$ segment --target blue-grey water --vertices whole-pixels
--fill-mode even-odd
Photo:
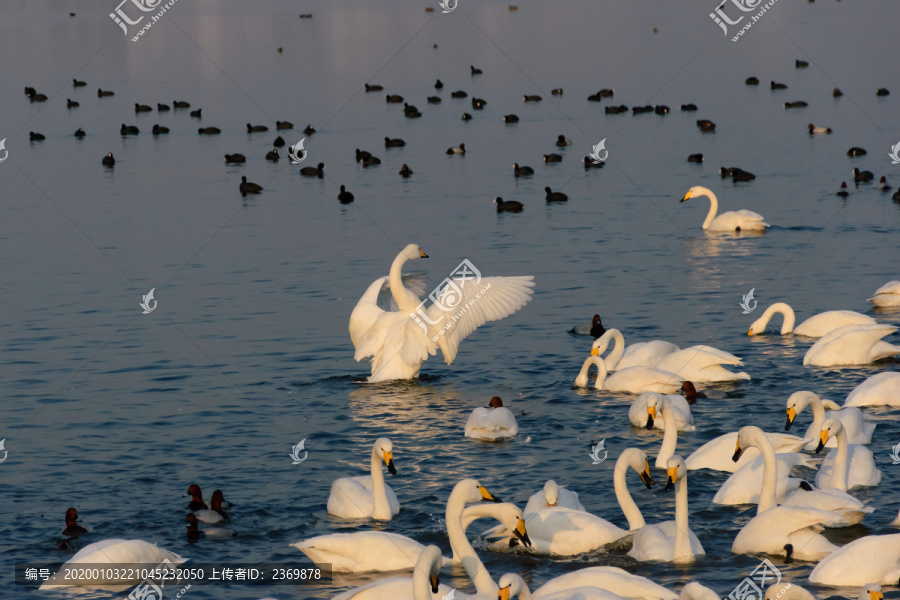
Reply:
[[[433,2],[308,2],[180,0],[135,43],[110,20],[115,1],[63,2],[8,0],[0,7],[0,135],[9,154],[0,167],[0,264],[3,318],[0,322],[0,435],[9,457],[0,466],[0,581],[6,598],[44,598],[53,595],[11,585],[14,563],[63,562],[70,554],[56,548],[66,508],[74,505],[95,530],[74,542],[76,548],[106,538],[144,539],[200,562],[309,562],[288,544],[323,533],[379,528],[448,548],[442,508],[454,483],[475,476],[502,499],[522,503],[551,477],[577,491],[588,510],[620,525],[625,523],[612,492],[613,460],[629,445],[655,454],[662,435],[632,429],[626,417],[631,396],[571,388],[591,341],[565,332],[597,312],[631,342],[660,337],[684,346],[707,343],[742,356],[753,381],[724,387],[728,397],[695,405],[696,432],[680,436],[679,451],[685,456],[707,440],[750,423],[780,432],[788,394],[806,388],[838,402],[868,375],[900,367],[893,359],[862,368],[828,369],[801,366],[809,341],[775,334],[749,338],[746,328],[769,302],[788,301],[800,320],[826,309],[853,309],[896,325],[900,313],[874,312],[865,298],[898,273],[900,206],[870,184],[855,188],[850,171],[856,165],[900,185],[900,170],[886,155],[899,138],[896,2],[779,2],[735,43],[708,18],[716,3],[535,1],[477,3],[463,0],[447,15]],[[367,385],[367,363],[355,363],[346,323],[357,298],[408,242],[418,243],[432,258],[409,264],[437,284],[465,257],[487,275],[535,275],[535,298],[520,313],[474,332],[450,367],[432,356],[415,383]],[[568,560],[480,552],[491,575],[520,571],[533,586],[586,565],[616,564],[674,589],[696,579],[724,596],[758,564],[758,557],[731,555],[730,545],[751,507],[712,508],[710,500],[726,474],[703,471],[690,473],[691,524],[708,554],[688,567],[637,563],[622,554],[600,552]],[[398,474],[389,479],[404,508],[387,524],[346,525],[327,516],[325,505],[333,478],[364,473],[373,439],[391,437]],[[865,409],[878,426],[871,446],[885,479],[855,494],[877,509],[860,527],[825,534],[836,543],[887,531],[899,508],[900,469],[888,455],[900,439],[897,410]],[[234,539],[190,544],[184,536],[185,490],[193,481],[232,500]],[[716,191],[723,211],[744,208],[761,213],[772,226],[763,236],[706,235],[700,228],[707,200],[678,201],[693,184]],[[188,598],[325,598],[378,576],[340,576],[331,586],[193,586]],[[467,414],[496,394],[522,415],[519,435],[505,444],[482,444],[462,437]],[[275,165],[262,159],[277,134],[296,144],[308,122],[319,131],[306,139],[306,166],[325,162],[325,179],[304,179],[285,157]],[[632,492],[649,523],[673,518],[674,494],[637,487]],[[668,104],[670,115],[605,115],[610,104]],[[603,138],[610,155],[603,169],[584,171],[580,159]],[[790,581],[804,585],[812,564],[773,559]],[[404,119],[401,105],[385,103],[384,93],[401,94],[424,113],[421,119]],[[156,105],[177,99],[204,110],[199,121],[183,110],[157,114]],[[718,167],[738,166],[759,176],[748,184],[719,178]],[[495,196],[525,203],[521,214],[496,214]],[[354,159],[354,148],[369,150],[384,162],[364,170]],[[489,102],[482,112],[449,94],[458,88]],[[589,446],[605,438],[609,460],[591,466]],[[240,176],[265,186],[261,196],[239,196]],[[737,304],[752,287],[761,308],[745,316]],[[293,466],[288,451],[304,438],[309,459]],[[471,591],[462,571],[445,571],[444,583]],[[569,194],[566,204],[546,205],[544,186]],[[159,306],[145,316],[137,304],[152,287]],[[586,102],[600,87],[615,89],[614,101]],[[534,177],[514,180],[512,163],[535,167]],[[694,122],[704,117],[718,124],[715,134],[701,134]],[[50,98],[31,104],[21,91],[29,85]],[[342,183],[357,197],[345,207],[335,199]],[[829,136],[808,136],[809,122],[834,128]],[[247,154],[245,165],[224,165],[224,153]],[[405,138],[406,148],[383,148],[384,136]],[[121,138],[120,124],[138,125],[140,136]],[[854,193],[844,201],[833,194],[844,179]],[[276,133],[274,120],[293,121],[295,130]],[[461,142],[469,152],[460,158],[443,152]],[[166,137],[149,135],[155,122],[172,129]],[[246,134],[247,123],[269,125],[267,133]],[[197,136],[200,127],[221,127],[221,136]],[[553,144],[559,133],[575,142],[560,151]],[[850,146],[865,147],[868,157],[847,158]],[[134,102],[153,105],[154,112],[134,115]],[[560,164],[542,164],[550,151],[565,155]],[[99,162],[110,151],[118,161],[111,171]],[[364,94],[365,82],[383,85],[386,92]],[[810,587],[822,596],[857,592]],[[405,181],[396,173],[404,162],[415,172]],[[696,151],[707,157],[702,166],[685,162]],[[543,102],[523,104],[522,94],[541,94]],[[781,108],[794,99],[810,103],[806,109]],[[786,91],[770,92],[771,79],[788,84]],[[29,130],[47,135],[44,142],[29,142]],[[115,97],[97,98],[96,88],[115,90]],[[678,110],[689,101],[700,106],[695,114]],[[521,117],[515,126],[501,122],[509,112]],[[799,417],[801,434],[812,416]],[[743,85],[754,74],[762,85]]]

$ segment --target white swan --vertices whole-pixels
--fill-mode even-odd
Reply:
[[[537,492],[530,497],[523,512],[526,516],[531,513],[536,512],[544,508],[558,506],[575,510],[586,511],[586,510],[579,500],[578,493],[570,490],[564,487],[559,487],[555,480],[548,480],[541,491]]]
[[[655,463],[656,468],[668,469],[668,462],[675,454],[678,436],[678,429],[674,410],[669,410],[669,405],[668,396],[661,396],[661,398],[650,402],[654,404],[659,404],[662,411],[662,419],[664,422],[664,433],[662,442]],[[648,419],[647,424],[649,429],[653,427],[656,407],[652,406],[648,408]]]
[[[598,370],[597,378],[593,389],[617,392],[625,392],[638,394],[648,391],[664,393],[672,393],[679,389],[684,379],[671,373],[648,367],[631,367],[620,370],[608,376],[608,372],[603,358],[593,354],[585,360],[580,372],[575,381],[575,387],[588,387],[588,373],[591,366],[596,366]],[[591,353],[597,353],[596,348]]]
[[[900,346],[894,346],[880,339],[897,331],[897,327],[884,324],[874,325],[848,325],[840,327],[830,332],[818,340],[807,352],[802,364],[820,366],[865,365],[900,353]]]
[[[606,590],[623,597],[646,600],[678,600],[678,595],[664,587],[659,585],[644,577],[631,574],[620,568],[608,566],[584,568],[559,576],[544,584],[534,592],[534,596],[540,598],[575,588],[586,587],[596,587]]]
[[[610,339],[614,340],[614,347],[604,360],[609,371],[636,366],[654,367],[663,357],[680,349],[674,344],[661,340],[654,340],[632,344],[626,347],[622,333],[616,329],[609,329],[592,343],[592,349],[597,348],[599,354],[603,354],[608,346]]]
[[[821,427],[820,440],[816,450],[817,454],[823,449],[831,437],[837,437],[837,449],[830,452],[818,470],[816,477],[816,486],[821,488],[832,487],[844,491],[857,487],[876,486],[880,483],[882,476],[880,470],[876,467],[873,453],[867,447],[855,444],[851,445],[847,443],[847,435],[840,421],[830,418],[825,420]]]
[[[763,217],[757,213],[746,210],[733,211],[725,212],[717,216],[718,204],[717,196],[710,190],[701,186],[694,186],[689,189],[681,202],[700,196],[707,196],[710,200],[710,209],[702,226],[703,230],[716,231],[763,231],[770,225],[764,222]]]
[[[99,565],[139,565],[148,569],[157,568],[165,559],[176,566],[189,560],[173,552],[160,548],[156,545],[142,540],[107,539],[87,545],[62,565],[58,572],[60,578],[53,576],[42,584],[39,589],[53,589],[73,586],[69,583],[61,583],[61,576],[67,568],[73,568],[79,565],[90,565],[95,567]],[[144,578],[138,577],[134,579],[122,580],[120,584],[95,584],[83,579],[79,584],[112,591],[121,591],[140,582]]]
[[[716,348],[705,345],[698,345],[673,352],[665,356],[656,364],[655,368],[670,372],[695,383],[710,383],[743,380],[751,380],[750,376],[744,372],[736,373],[729,371],[721,365],[725,364],[740,366],[744,364],[741,359],[729,353]]]
[[[900,406],[900,372],[883,372],[871,376],[851,391],[844,402],[844,407],[875,406],[885,405],[892,406]]]
[[[900,281],[890,281],[877,289],[872,297],[867,300],[877,307],[893,307],[900,306]]]
[[[686,463],[689,470],[694,470],[704,468],[734,473],[760,456],[759,450],[752,446],[742,453],[740,459],[736,462],[732,461],[733,450],[736,444],[738,432],[734,431],[717,437],[702,445],[687,458]],[[777,454],[800,452],[809,440],[788,434],[778,433],[766,433]]]
[[[500,589],[497,600],[510,600],[515,597],[521,600],[627,600],[621,596],[604,589],[590,586],[583,586],[561,590],[550,594],[535,595],[531,593],[524,579],[519,574],[507,573],[502,576],[498,583]]]
[[[637,397],[629,408],[629,420],[634,427],[665,430],[666,420],[662,418],[656,418],[657,412],[666,409],[672,411],[675,418],[675,422],[679,431],[695,431],[694,420],[688,402],[682,395],[664,395],[653,392],[646,392]]]
[[[327,504],[328,513],[341,518],[354,519],[372,518],[379,520],[390,520],[401,508],[395,492],[385,483],[381,465],[382,459],[391,474],[396,474],[396,469],[393,462],[392,442],[386,438],[378,438],[373,446],[370,463],[370,475],[341,478],[333,482]]]
[[[811,593],[795,583],[790,583],[786,581],[774,584],[767,588],[764,594],[763,600],[818,600]]]
[[[465,437],[475,439],[492,441],[514,437],[518,432],[518,426],[514,415],[511,410],[503,406],[501,398],[494,396],[491,400],[488,407],[476,407],[469,417],[465,426]]]
[[[648,458],[644,451],[636,448],[626,448],[620,455],[616,463],[614,473],[614,489],[617,500],[629,525],[629,530],[633,532],[642,528],[646,524],[641,512],[634,501],[627,487],[626,476],[629,468],[637,472],[647,489],[651,489],[654,484],[650,471]]]
[[[642,527],[633,535],[633,546],[628,555],[640,561],[658,561],[680,563],[694,562],[696,556],[704,556],[705,552],[699,540],[689,527],[688,510],[687,469],[681,456],[675,455],[667,461],[668,478],[665,490],[670,490],[675,487],[675,521],[667,521]]]
[[[446,279],[439,293],[432,293],[433,304],[425,310],[416,291],[404,287],[401,270],[406,261],[428,257],[416,244],[409,244],[393,261],[387,281],[397,310],[386,310],[378,304],[378,296],[385,283],[383,278],[372,283],[351,314],[349,331],[356,350],[354,358],[358,361],[371,356],[372,373],[369,382],[416,378],[423,362],[439,348],[447,364],[451,364],[457,354],[459,343],[482,324],[507,317],[521,308],[531,299],[534,284],[532,276],[510,277],[483,277],[466,262],[458,267],[459,278]]]
[[[849,543],[822,560],[809,575],[809,580],[814,583],[832,586],[856,586],[874,582],[884,585],[896,585],[900,578],[900,534],[866,536]]]
[[[787,399],[787,419],[785,430],[789,430],[795,419],[807,406],[811,407],[813,415],[813,421],[807,430],[805,436],[811,441],[804,447],[808,450],[814,450],[817,444],[821,426],[826,418],[826,406],[830,408],[828,417],[838,419],[847,435],[849,443],[858,444],[866,444],[870,443],[876,424],[865,419],[863,413],[857,408],[849,407],[840,409],[836,403],[822,399],[812,391],[799,391],[794,393]],[[836,437],[831,437],[825,447],[837,447]]]
[[[714,504],[730,505],[743,504],[756,504],[760,502],[760,491],[765,473],[763,456],[759,456],[737,470],[729,476],[719,489],[712,500]],[[801,453],[780,453],[775,455],[776,465],[776,477],[775,490],[777,502],[783,502],[786,496],[801,486],[802,480],[790,476],[793,469],[800,466],[813,467],[812,457]],[[740,458],[741,452],[733,455]]]
[[[793,333],[813,338],[818,338],[841,326],[864,324],[878,324],[875,319],[857,312],[845,310],[834,310],[822,312],[807,319],[794,328],[795,316],[793,308],[786,303],[779,302],[770,305],[760,317],[751,324],[748,335],[756,335],[764,333],[767,325],[774,314],[781,314],[783,318],[781,334]]]
[[[819,533],[823,524],[836,517],[835,513],[805,507],[776,505],[776,455],[764,432],[756,426],[746,426],[739,430],[735,459],[739,457],[744,448],[751,446],[757,447],[762,453],[764,469],[759,495],[757,514],[739,531],[732,545],[732,552],[739,554],[762,553],[785,556],[802,560],[817,560],[838,549]]]
[[[441,552],[438,547],[431,545],[424,548],[418,556],[413,572],[412,577],[392,577],[373,582],[366,585],[348,590],[334,597],[333,600],[442,600],[452,591],[448,586],[439,584],[439,573],[442,562]]]

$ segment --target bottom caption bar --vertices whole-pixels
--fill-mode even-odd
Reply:
[[[147,584],[160,590],[163,586],[217,584],[267,585],[278,584],[300,585],[309,584],[332,584],[331,565],[310,566],[306,564],[280,563],[206,563],[174,564],[167,559],[157,565],[144,563],[128,564],[73,564],[19,563],[15,564],[15,583],[19,585],[40,585],[42,589],[73,586],[125,586]]]

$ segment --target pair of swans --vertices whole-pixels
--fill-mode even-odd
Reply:
[[[487,441],[494,441],[514,437],[518,432],[519,428],[513,412],[504,406],[501,399],[495,396],[491,400],[488,407],[476,407],[469,417],[464,429],[465,437]]]
[[[466,261],[456,269],[460,277],[445,280],[442,288],[430,295],[433,302],[426,310],[421,302],[425,287],[421,278],[404,278],[401,273],[403,265],[410,260],[429,257],[415,244],[409,244],[396,257],[387,276],[372,282],[350,315],[349,331],[355,350],[355,361],[370,358],[372,370],[369,382],[416,378],[424,361],[440,349],[447,364],[451,364],[456,356],[460,342],[480,326],[510,316],[530,301],[533,291],[533,276],[501,277],[483,277]],[[409,289],[404,285],[404,281],[411,283]]]
[[[770,305],[758,319],[751,324],[748,335],[756,335],[764,333],[769,322],[775,314],[781,314],[783,318],[781,330],[782,335],[793,333],[812,338],[819,338],[839,327],[850,325],[878,324],[875,319],[857,312],[845,310],[835,310],[822,312],[807,319],[794,328],[795,314],[791,306],[786,303],[779,302]]]
[[[844,407],[874,406],[900,406],[900,372],[883,372],[869,377],[862,383],[852,390],[845,400]]]
[[[663,340],[655,340],[629,345],[626,349],[623,336],[618,329],[609,329],[592,344],[592,354],[602,355],[608,347],[610,340],[614,340],[614,346],[605,359],[605,364],[608,371],[623,370],[635,367],[650,368],[673,374],[696,383],[710,383],[751,379],[746,373],[733,373],[720,365],[743,365],[742,360],[732,354],[707,345],[697,345],[684,349]]]
[[[733,232],[748,231],[764,231],[769,225],[760,214],[747,210],[725,212],[717,216],[718,202],[716,195],[710,189],[700,186],[694,186],[689,189],[681,202],[701,196],[707,196],[710,201],[710,209],[703,223],[702,228],[709,231]]]
[[[381,464],[383,460],[392,475],[396,473],[393,458],[393,444],[388,438],[379,438],[374,443],[370,459],[370,475],[341,478],[333,482],[327,504],[328,514],[347,519],[364,519],[389,520],[400,511],[400,506],[397,496],[385,482]]]
[[[803,360],[803,365],[826,366],[865,365],[900,353],[900,347],[884,342],[882,338],[897,331],[897,327],[884,324],[864,324],[862,325],[846,325],[836,328],[819,339],[807,352]]]
[[[95,567],[102,565],[132,565],[152,569],[157,567],[166,560],[176,567],[189,559],[142,540],[108,539],[88,544],[62,565],[58,572],[63,574],[68,567],[75,568],[79,565]],[[139,579],[124,581],[120,584],[93,584],[83,579],[78,585],[88,585],[94,588],[110,591],[124,591],[140,583]],[[62,583],[54,576],[42,584],[39,589],[56,589],[64,587],[72,587],[72,583]],[[103,580],[103,570],[99,575]],[[89,577],[91,569],[87,569]]]
[[[619,370],[609,376],[604,359],[598,355],[598,349],[592,349],[592,355],[585,360],[579,373],[574,383],[575,387],[589,387],[588,375],[591,367],[596,366],[598,372],[593,389],[618,392],[634,393],[638,394],[648,392],[671,393],[679,390],[685,379],[672,373],[649,367],[641,367],[637,366]]]
[[[799,391],[793,393],[786,402],[787,419],[785,431],[789,430],[797,417],[808,405],[811,409],[813,414],[813,421],[808,428],[805,435],[810,441],[804,448],[808,450],[814,450],[817,444],[816,439],[826,418],[826,407],[829,411],[828,416],[840,421],[847,436],[848,443],[855,444],[870,444],[876,424],[867,420],[858,408],[850,407],[841,408],[834,402],[822,399],[812,391]],[[833,448],[837,446],[837,440],[833,435],[825,447]]]
[[[877,307],[896,307],[900,306],[900,281],[889,281],[875,291],[874,295],[867,300]]]

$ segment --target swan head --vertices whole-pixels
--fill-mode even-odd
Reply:
[[[554,480],[547,480],[543,489],[547,507],[554,507],[558,504],[559,486]]]
[[[442,557],[440,549],[436,546],[429,544],[420,554],[416,563],[416,571],[427,574],[432,593],[438,593],[439,587],[439,574],[442,563]]]
[[[755,426],[745,426],[740,429],[737,436],[736,449],[732,457],[732,461],[736,462],[740,459],[742,454],[748,447],[756,445],[753,438],[757,436],[765,436],[765,433],[759,428]]]
[[[410,244],[405,247],[401,253],[406,259],[410,260],[414,260],[420,258],[430,258],[417,244]]]
[[[608,347],[610,341],[618,331],[614,329],[608,329],[598,338],[592,343],[592,349],[591,356],[598,356],[605,352]],[[600,318],[595,318],[598,323]],[[596,321],[593,325],[597,325]]]
[[[647,416],[646,429],[649,430],[653,429],[655,419],[659,410],[662,409],[662,396],[658,393],[652,392],[648,392],[649,397],[646,402],[647,412]]]
[[[373,454],[383,460],[387,467],[391,475],[396,475],[397,471],[393,461],[393,449],[392,442],[387,438],[378,438],[373,447]]]
[[[627,448],[621,454],[619,459],[616,464],[616,469],[622,469],[623,471],[629,467],[639,474],[642,481],[648,489],[651,489],[655,482],[652,478],[646,453],[642,450],[637,448]]]
[[[681,201],[682,202],[686,201],[692,198],[705,195],[709,196],[712,193],[709,189],[702,186],[692,186],[687,192]]]
[[[820,430],[820,441],[816,448],[816,453],[819,453],[825,446],[831,437],[835,437],[839,434],[843,432],[843,427],[840,421],[834,418],[828,418],[823,423]]]
[[[500,578],[498,585],[499,589],[498,596],[498,600],[508,600],[519,595],[524,590],[528,590],[527,585],[521,576],[517,574],[507,573]]]
[[[499,498],[495,496],[490,492],[475,479],[465,479],[458,482],[451,493],[451,496],[455,494],[460,495],[466,504],[476,503],[481,501],[498,503],[502,502]]]
[[[687,471],[684,461],[680,455],[675,455],[668,459],[667,464],[667,482],[665,490],[669,491],[674,488],[675,482],[686,477]]]
[[[787,409],[787,421],[785,427],[785,431],[789,430],[797,415],[807,407],[812,397],[817,397],[812,391],[799,391],[793,393],[788,399],[786,405]]]
[[[882,586],[876,583],[871,583],[862,587],[858,596],[858,600],[883,600]]]

